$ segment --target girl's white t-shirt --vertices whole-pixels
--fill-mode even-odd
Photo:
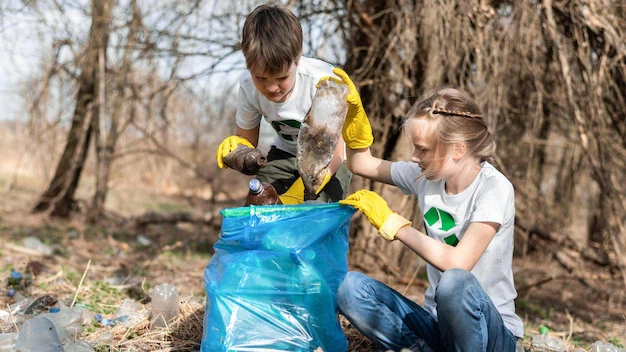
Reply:
[[[471,272],[478,280],[497,308],[506,326],[515,336],[523,337],[523,322],[515,313],[514,300],[517,294],[514,284],[512,265],[514,238],[514,220],[515,216],[514,189],[509,180],[488,162],[482,162],[479,174],[470,186],[459,194],[447,195],[445,191],[445,180],[428,181],[425,177],[418,178],[422,172],[417,163],[409,162],[393,162],[391,168],[392,182],[405,194],[413,194],[417,197],[427,235],[450,245],[456,245],[471,222],[494,222],[500,224],[499,229],[483,254]],[[429,286],[425,294],[424,308],[436,316],[435,292],[442,273],[427,262],[427,274],[429,281]]]
[[[333,66],[321,60],[311,58],[301,57],[297,69],[293,91],[288,99],[282,103],[275,103],[268,100],[255,88],[250,72],[246,71],[240,78],[239,83],[240,84],[236,117],[236,125],[243,129],[251,129],[257,127],[263,117],[270,124],[277,134],[273,144],[279,149],[295,155],[297,150],[297,139],[301,124],[310,108],[317,89],[316,85],[320,78],[327,76],[335,76],[333,72]]]

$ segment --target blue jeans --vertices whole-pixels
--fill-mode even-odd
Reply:
[[[386,285],[361,273],[349,272],[337,291],[339,310],[351,323],[355,328],[381,348],[397,351],[407,348],[413,351],[431,352],[446,351],[487,351],[502,352],[515,351],[517,338],[508,330],[494,304],[476,279],[470,272],[460,269],[451,269],[444,272],[436,290],[437,318],[417,304]]]

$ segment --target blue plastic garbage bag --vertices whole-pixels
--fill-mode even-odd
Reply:
[[[346,351],[348,345],[336,315],[336,292],[347,271],[348,236],[350,219],[355,211],[352,207],[333,204],[255,206],[225,209],[221,211],[223,218],[220,238],[214,245],[215,253],[204,272],[203,280],[207,295],[201,351],[311,351],[321,348],[324,352]]]

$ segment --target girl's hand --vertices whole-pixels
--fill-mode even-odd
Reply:
[[[344,200],[340,200],[338,204],[346,205],[350,205],[362,212],[367,218],[378,230],[381,237],[388,241],[394,240],[396,234],[399,229],[412,223],[408,220],[394,212],[390,209],[386,201],[373,191],[365,190],[361,190],[349,196]]]
[[[340,68],[334,68],[333,71],[341,80],[329,76],[320,78],[320,82],[324,80],[328,79],[345,84],[349,87],[349,92],[346,99],[348,103],[348,110],[342,131],[342,136],[348,147],[352,149],[361,149],[370,147],[373,142],[373,136],[371,126],[367,116],[364,110],[360,96],[356,87],[346,72]]]

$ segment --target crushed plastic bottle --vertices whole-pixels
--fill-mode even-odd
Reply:
[[[69,342],[63,345],[64,351],[65,352],[95,352],[95,351],[91,345],[87,342],[82,340],[78,340],[75,342]]]
[[[98,338],[94,343],[98,346],[108,346],[112,344],[113,342],[113,335],[110,331],[106,330],[100,334]]]
[[[267,164],[267,160],[260,149],[252,148],[245,145],[239,145],[238,147],[223,158],[224,163],[231,168],[237,170],[246,175],[254,175],[258,173],[260,169]]]
[[[613,344],[607,343],[600,341],[595,341],[590,347],[590,352],[620,352],[621,350]]]
[[[56,313],[43,313],[38,316],[45,317],[52,321],[55,327],[58,337],[61,342],[64,342],[69,339],[75,339],[76,337],[81,335],[84,329],[83,324],[83,314],[82,309],[76,308],[68,308],[61,305]]]
[[[167,283],[162,284],[157,286],[149,292],[152,299],[152,315],[150,325],[150,329],[168,326],[174,318],[176,318],[178,314],[179,304],[179,299],[176,287]]]
[[[25,238],[24,237],[23,243],[25,247],[33,249],[44,255],[50,255],[53,253],[53,249],[49,246],[45,244],[35,237],[29,236]]]
[[[532,346],[533,350],[545,352],[563,352],[567,351],[566,347],[561,339],[553,338],[548,335],[549,329],[545,326],[541,326],[539,330],[540,334],[532,336]]]
[[[64,350],[59,339],[54,323],[48,318],[42,316],[39,316],[26,320],[22,326],[15,345],[16,349],[21,352],[64,352]]]
[[[136,314],[142,307],[140,303],[130,298],[125,298],[117,310],[114,315],[115,319],[123,316],[132,316]]]
[[[13,352],[15,348],[15,344],[18,336],[18,334],[14,332],[10,332],[12,333],[0,333],[0,352]]]

